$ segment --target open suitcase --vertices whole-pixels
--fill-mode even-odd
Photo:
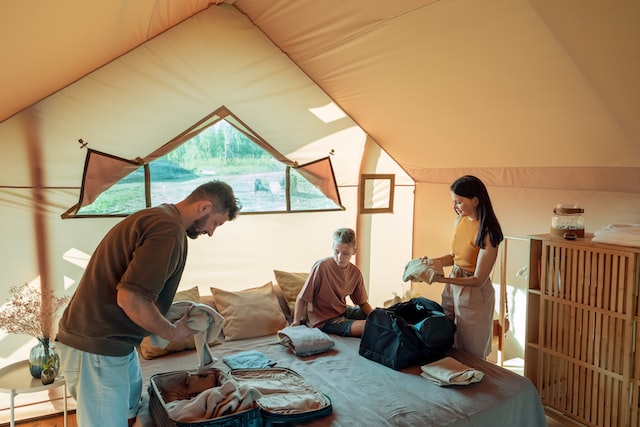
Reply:
[[[202,372],[179,371],[156,374],[150,378],[149,394],[150,398],[149,409],[155,424],[160,427],[257,427],[304,422],[328,415],[333,411],[330,399],[310,385],[297,373],[288,368],[275,368],[259,369],[236,369],[226,373],[213,367]],[[247,385],[260,391],[263,396],[257,400],[255,407],[224,416],[189,422],[182,422],[172,417],[168,407],[173,401],[192,398],[209,389],[220,386],[227,381],[232,381],[238,386]]]
[[[296,372],[287,368],[272,367],[260,369],[233,369],[228,373],[237,383],[250,385],[260,391],[264,397],[257,400],[265,425],[288,423],[300,423],[329,415],[332,411],[332,404],[330,398],[317,390],[309,384]]]

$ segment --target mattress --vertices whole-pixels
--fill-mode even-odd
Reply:
[[[271,336],[227,342],[212,347],[213,354],[219,359],[213,366],[226,372],[231,369],[221,360],[225,356],[248,350],[258,350],[277,362],[276,366],[291,369],[331,399],[333,410],[330,415],[314,421],[304,423],[305,426],[406,426],[493,427],[498,424],[525,427],[547,426],[540,399],[533,384],[524,377],[471,355],[452,349],[446,354],[485,375],[480,382],[462,386],[441,387],[421,377],[420,365],[397,371],[367,359],[359,355],[360,338],[332,336],[336,344],[330,352],[304,357],[296,356],[287,348],[279,344],[276,336]],[[141,360],[145,389],[142,408],[135,425],[139,427],[152,427],[153,423],[149,414],[147,388],[151,375],[169,371],[197,369],[198,363],[196,351],[186,351],[151,360]]]

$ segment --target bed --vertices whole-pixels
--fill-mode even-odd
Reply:
[[[247,350],[258,350],[277,362],[276,366],[292,369],[331,399],[333,407],[332,415],[303,424],[307,426],[441,426],[458,427],[508,425],[523,427],[547,426],[544,411],[535,388],[529,380],[517,374],[468,354],[452,349],[446,354],[485,374],[481,381],[470,385],[441,387],[421,377],[421,366],[414,366],[399,372],[358,355],[360,338],[331,336],[335,343],[332,349],[324,353],[303,357],[295,356],[290,349],[280,344],[276,333],[265,334],[261,330],[269,320],[244,319],[243,328],[261,336],[234,338],[209,347],[217,360],[213,366],[227,372],[230,368],[222,361],[223,357]],[[156,357],[148,360],[140,356],[144,382],[143,404],[136,423],[137,427],[150,427],[154,425],[148,410],[148,387],[150,377],[157,373],[185,370],[196,370],[199,360],[196,350],[188,349]],[[227,307],[221,304],[220,294],[213,288],[212,293],[219,298],[217,308],[225,317],[225,329],[229,331],[226,321],[238,317],[238,313],[229,312]],[[241,302],[249,305],[241,315],[256,312],[250,302],[237,300],[237,293],[222,296],[236,306]],[[264,306],[265,298],[262,294],[259,298]],[[255,288],[267,291],[271,283],[268,287]]]
[[[333,407],[332,415],[304,425],[313,426],[417,426],[421,425],[438,426],[482,426],[509,425],[523,427],[535,427],[546,426],[544,412],[535,388],[527,379],[500,367],[459,351],[451,350],[448,354],[463,363],[484,373],[484,377],[480,382],[464,386],[440,387],[421,377],[419,365],[398,372],[358,355],[359,339],[333,336],[335,347],[328,352],[308,357],[298,357],[281,345],[274,336],[269,336],[229,342],[213,347],[213,352],[219,359],[214,366],[225,371],[230,369],[222,361],[222,357],[246,350],[259,350],[277,362],[277,366],[289,368],[297,372],[318,389],[330,397]],[[149,384],[150,376],[157,373],[196,368],[198,364],[196,351],[190,350],[165,356],[158,359],[141,361],[145,386]],[[137,425],[147,427],[154,426],[147,409],[148,397],[145,391],[143,408],[139,416]]]

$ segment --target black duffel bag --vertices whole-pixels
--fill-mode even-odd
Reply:
[[[443,309],[438,303],[423,297],[416,297],[408,301],[399,303],[387,308],[375,308],[367,317],[359,349],[359,354],[366,358],[397,370],[401,370],[410,366],[426,364],[444,357],[445,352],[452,347],[456,330],[454,322],[445,315]]]

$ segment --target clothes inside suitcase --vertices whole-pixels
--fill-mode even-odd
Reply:
[[[330,398],[305,381],[299,374],[289,368],[274,368],[246,369],[234,369],[229,372],[230,376],[240,384],[246,384],[256,389],[262,393],[262,397],[257,402],[266,425],[284,423],[299,423],[326,416],[332,413],[332,406]]]
[[[156,425],[161,427],[257,427],[304,422],[331,414],[332,406],[330,399],[305,381],[299,374],[289,369],[276,367],[261,369],[234,369],[227,374],[215,368],[199,372],[180,371],[151,375],[149,390],[149,410]],[[218,387],[230,380],[238,389],[258,391],[263,395],[256,400],[257,405],[253,408],[214,418],[186,421],[175,416],[175,402],[201,398],[213,388]]]
[[[150,377],[149,394],[149,410],[156,426],[163,427],[263,427],[263,422],[260,409],[255,403],[252,408],[213,418],[189,421],[185,420],[193,417],[178,417],[172,405],[179,401],[186,401],[201,395],[206,391],[223,386],[228,380],[235,384],[227,374],[215,368],[211,368],[201,372],[179,371],[156,374]]]

